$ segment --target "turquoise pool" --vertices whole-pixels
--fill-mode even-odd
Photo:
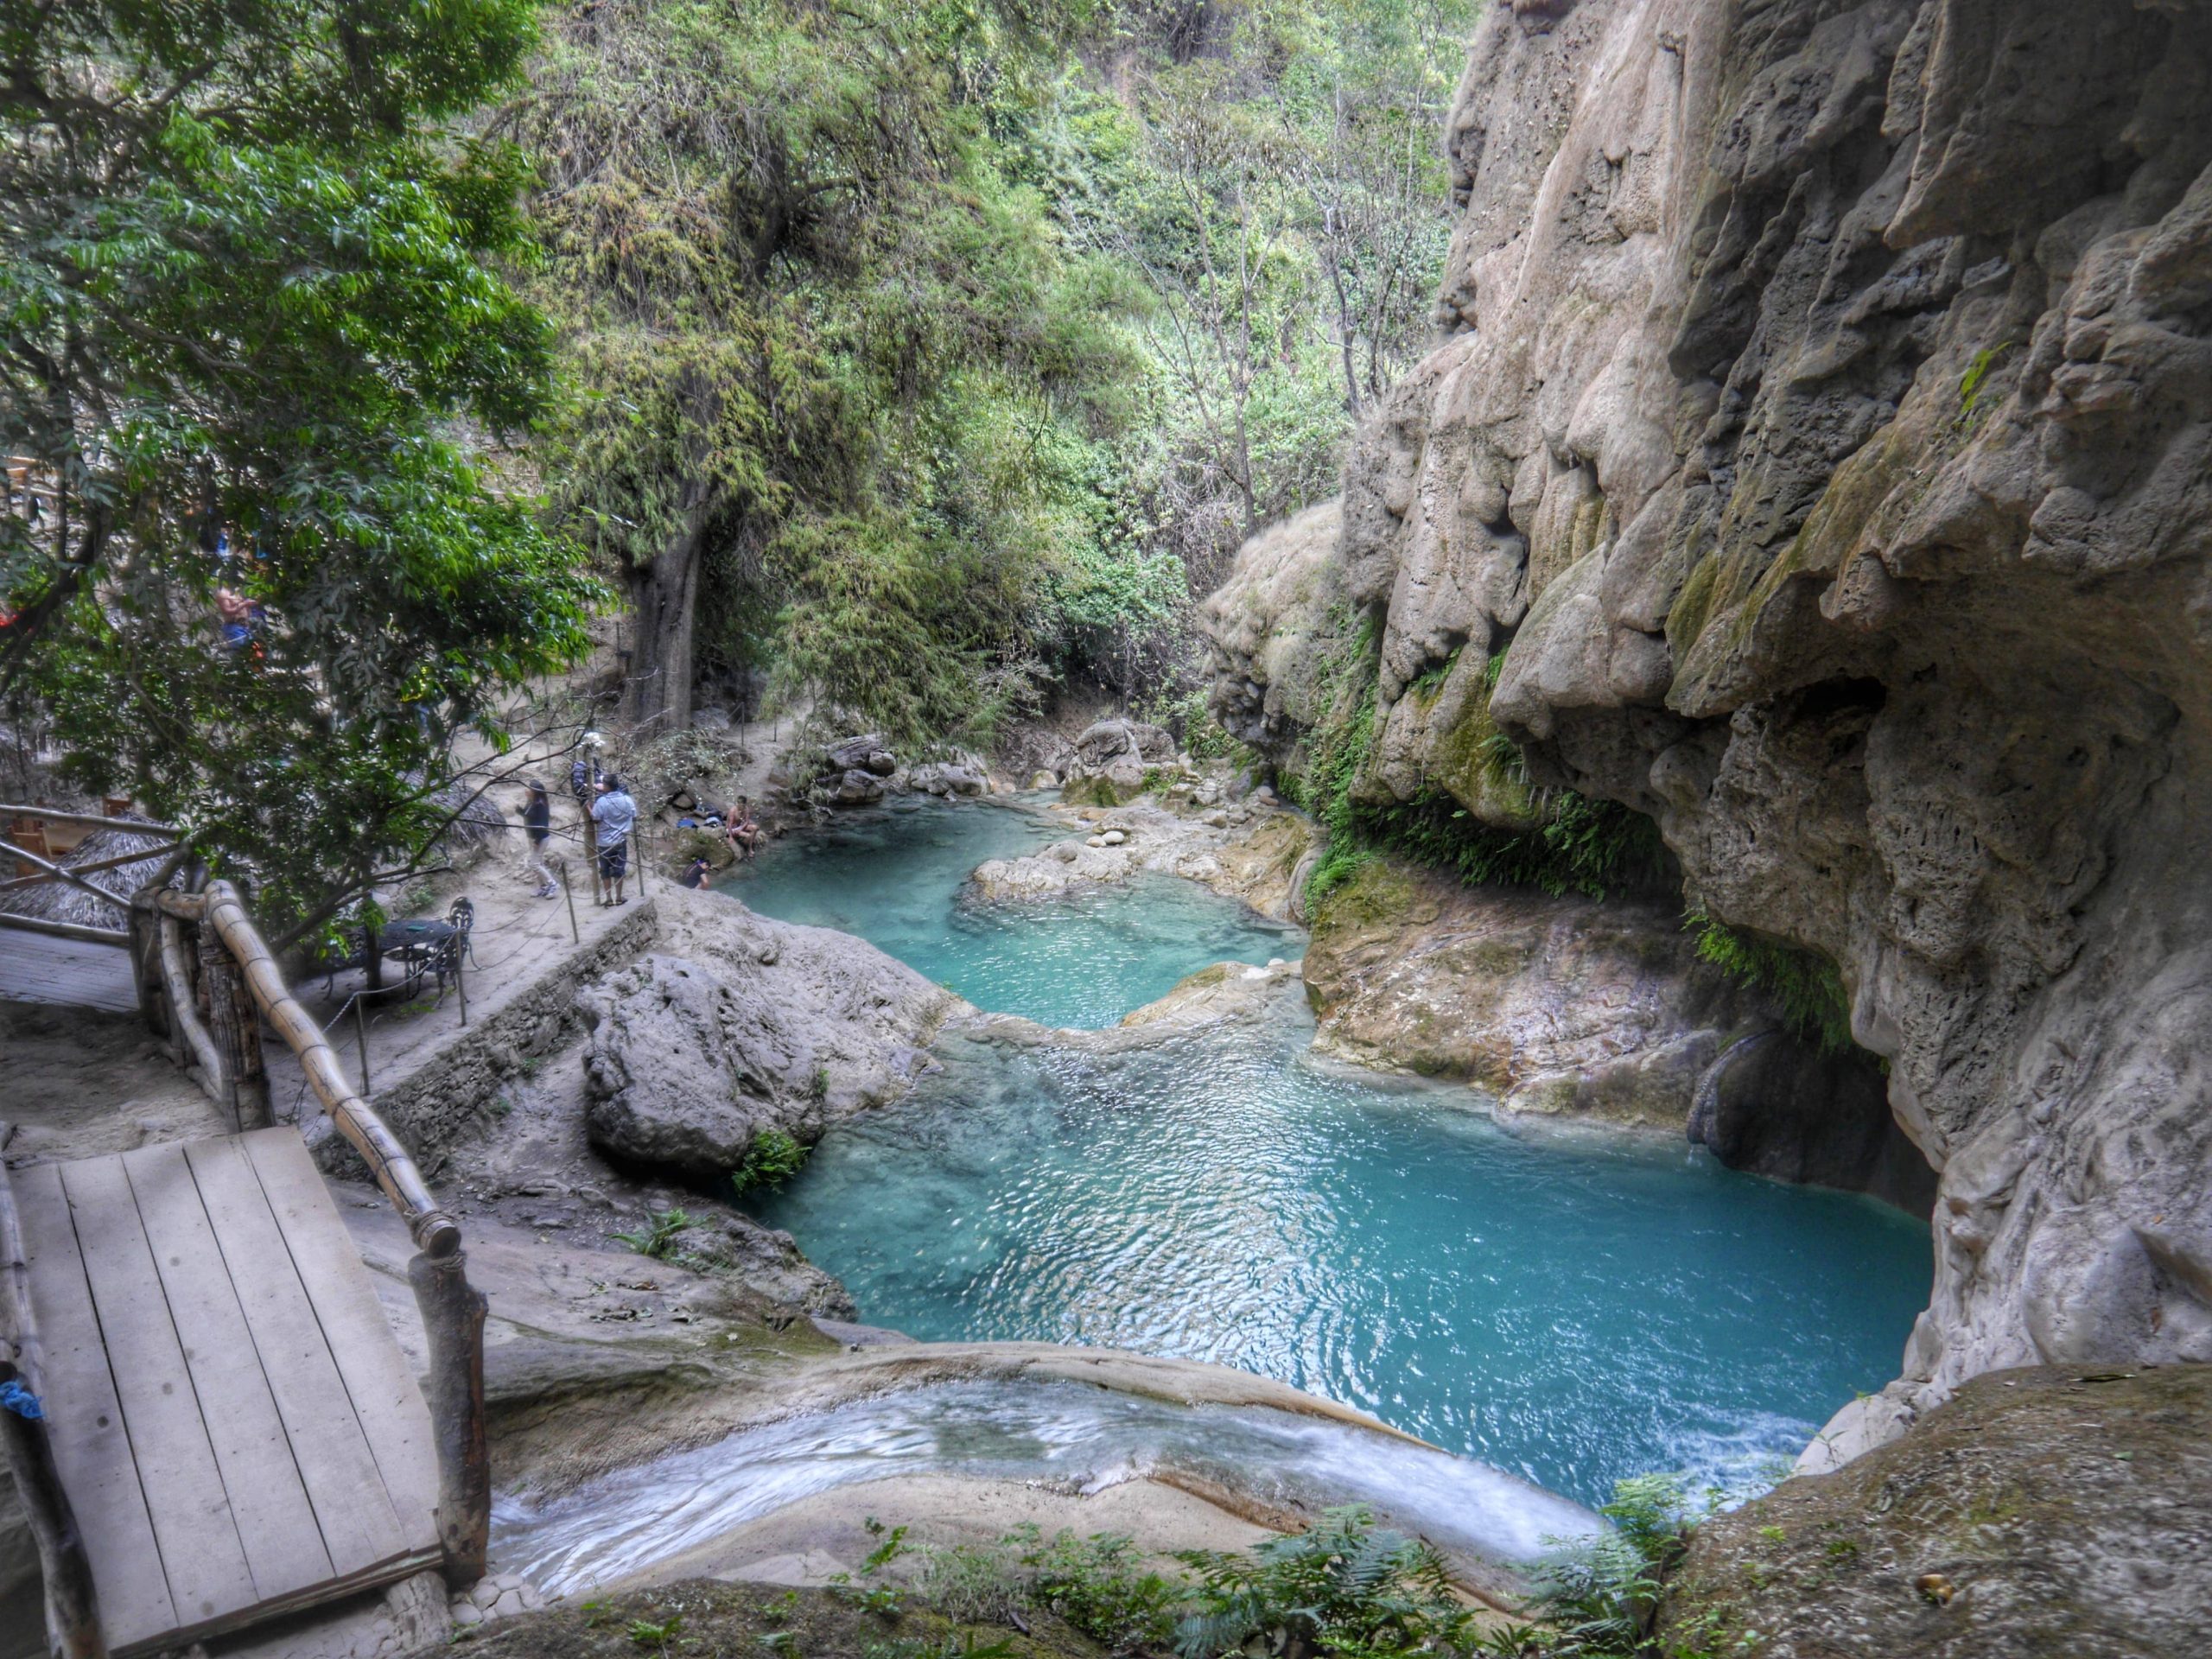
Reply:
[[[1687,1145],[1501,1130],[1464,1090],[1406,1085],[1313,1063],[1305,1007],[1293,991],[1270,1027],[1201,1033],[1124,1055],[951,1040],[944,1065],[906,1103],[834,1129],[791,1187],[754,1205],[850,1288],[865,1317],[928,1339],[1033,1338],[1108,1344],[1241,1365],[1369,1411],[1395,1426],[1586,1502],[1603,1501],[1618,1477],[1665,1467],[1733,1482],[1797,1451],[1836,1407],[1891,1378],[1932,1275],[1927,1227],[1870,1200],[1738,1176]],[[1297,939],[1188,886],[1102,893],[1068,905],[987,914],[963,905],[960,883],[974,863],[1058,835],[1018,810],[975,804],[916,809],[842,830],[824,849],[786,842],[737,889],[766,912],[856,931],[986,1007],[1066,1025],[1103,1025],[1209,961],[1297,955]]]

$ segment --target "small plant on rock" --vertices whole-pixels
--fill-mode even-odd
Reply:
[[[650,1219],[648,1227],[637,1232],[617,1232],[613,1236],[640,1254],[657,1260],[668,1259],[679,1236],[693,1224],[693,1218],[680,1207],[655,1213]]]
[[[771,1128],[756,1135],[742,1162],[731,1176],[734,1189],[740,1195],[757,1187],[778,1189],[800,1171],[806,1160],[809,1149],[785,1129]],[[817,1073],[826,1081],[827,1073]]]

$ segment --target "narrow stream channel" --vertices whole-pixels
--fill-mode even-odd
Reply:
[[[1836,1407],[1891,1377],[1932,1274],[1927,1227],[1871,1200],[1737,1175],[1688,1146],[1586,1134],[1523,1135],[1499,1129],[1467,1090],[1410,1085],[1313,1062],[1310,1018],[1294,992],[1269,1027],[1209,1032],[1121,1056],[951,1040],[944,1065],[906,1103],[833,1129],[791,1186],[754,1206],[849,1287],[865,1318],[930,1339],[1030,1338],[1104,1344],[1242,1366],[1363,1409],[1403,1430],[1591,1503],[1627,1473],[1677,1468],[1732,1482],[1796,1452]],[[845,820],[829,839],[782,842],[731,887],[764,913],[858,932],[984,1007],[1065,1027],[1104,1026],[1208,962],[1300,955],[1300,938],[1190,884],[1165,880],[1045,906],[979,910],[960,891],[973,866],[1065,835],[1033,810],[932,802]]]

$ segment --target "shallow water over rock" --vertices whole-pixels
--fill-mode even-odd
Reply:
[[[1476,1096],[1314,1063],[1309,1020],[1294,988],[1264,1027],[1227,1027],[1115,1053],[953,1039],[940,1046],[946,1067],[898,1106],[834,1128],[792,1186],[753,1205],[849,1287],[865,1318],[931,1339],[1033,1338],[1109,1345],[1241,1366],[1370,1412],[1386,1422],[1586,1502],[1604,1501],[1618,1477],[1661,1467],[1739,1479],[1767,1459],[1794,1455],[1838,1405],[1891,1376],[1930,1279],[1927,1228],[1871,1200],[1738,1176],[1686,1145],[1572,1133],[1510,1134],[1481,1114]],[[1055,985],[1094,947],[1086,912],[1052,907],[977,918],[959,907],[954,872],[1000,852],[1001,815],[972,808],[904,831],[951,839],[887,876],[850,849],[847,890],[895,884],[897,901],[880,914],[855,902],[843,922],[911,962],[944,961],[983,927],[995,972],[1018,993],[1030,950]],[[1174,912],[1124,893],[1097,900],[1130,907],[1148,951],[1172,950]],[[1155,979],[1215,960],[1217,935],[1203,934]],[[779,872],[766,865],[745,897],[773,909]],[[1090,995],[1133,998],[1135,980],[1102,973]],[[1226,901],[1185,893],[1201,914]]]
[[[958,1382],[892,1391],[746,1430],[717,1443],[620,1471],[541,1506],[504,1501],[494,1514],[494,1550],[500,1561],[551,1593],[566,1593],[632,1573],[810,1495],[852,1483],[931,1472],[1070,1484],[1088,1491],[1137,1475],[1171,1471],[1221,1484],[1266,1503],[1319,1507],[1363,1501],[1437,1541],[1492,1560],[1526,1560],[1541,1553],[1545,1538],[1587,1531],[1594,1519],[1575,1505],[1478,1465],[1345,1424],[1258,1407],[1183,1406],[1071,1382]]]

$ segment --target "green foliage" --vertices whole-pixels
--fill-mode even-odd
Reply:
[[[1021,1567],[1028,1573],[1031,1599],[1116,1655],[1161,1651],[1172,1642],[1177,1612],[1187,1592],[1182,1582],[1146,1568],[1135,1541],[1126,1535],[1103,1534],[1080,1539],[1063,1531],[1047,1543],[1033,1525],[1014,1535]]]
[[[511,81],[534,38],[532,0],[350,0],[175,7],[59,0],[6,11],[0,117],[0,452],[29,460],[42,512],[0,512],[0,683],[41,701],[79,786],[127,794],[190,830],[223,868],[255,876],[264,921],[325,915],[389,860],[414,861],[457,810],[439,791],[452,735],[469,728],[499,743],[499,695],[575,658],[595,590],[525,503],[501,492],[473,435],[523,434],[546,409],[553,381],[550,330],[499,272],[531,257],[512,150],[446,125]],[[226,645],[219,603],[259,608],[249,638]]]
[[[1454,1595],[1440,1556],[1427,1543],[1374,1527],[1370,1511],[1354,1506],[1331,1510],[1305,1533],[1268,1538],[1248,1553],[1188,1552],[1179,1557],[1198,1573],[1192,1606],[1178,1625],[1174,1648],[1180,1659],[1219,1659],[1259,1639],[1274,1653],[1330,1653],[1364,1659],[1444,1650],[1465,1652],[1471,1644],[1473,1615]]]
[[[699,562],[702,667],[709,678],[769,668],[786,688],[907,743],[949,734],[981,741],[1036,676],[1038,651],[1162,609],[1160,572],[1101,549],[1083,524],[1096,442],[1115,428],[1133,357],[1122,321],[1138,297],[1119,269],[1061,236],[1039,192],[1011,176],[999,134],[1033,120],[1057,40],[1020,3],[927,6],[863,0],[832,8],[791,0],[736,7],[699,0],[607,0],[563,18],[531,88],[499,118],[539,165],[545,250],[537,289],[557,311],[582,396],[556,435],[556,511],[613,566],[647,582],[663,560]]]
[[[1979,406],[1987,377],[2000,357],[2012,347],[2012,341],[2007,340],[1976,352],[1961,378],[1959,388],[1960,410],[1957,421],[1961,427],[1971,427],[1979,417]]]
[[[1411,801],[1370,809],[1364,818],[1377,843],[1419,861],[1452,870],[1467,883],[1535,887],[1555,895],[1574,891],[1597,899],[1618,893],[1652,890],[1665,880],[1669,863],[1655,823],[1630,808],[1561,789],[1544,792],[1545,822],[1532,830],[1505,830],[1482,824],[1441,791],[1424,791]]]
[[[1665,1573],[1679,1560],[1694,1522],[1683,1480],[1678,1476],[1649,1473],[1616,1483],[1614,1500],[1599,1510],[1614,1525],[1603,1532],[1560,1546],[1536,1567],[1532,1604],[1549,1628],[1543,1632],[1540,1651],[1560,1659],[1635,1659],[1645,1652]]]
[[[670,1643],[677,1638],[681,1630],[683,1621],[679,1614],[658,1622],[640,1618],[632,1620],[626,1628],[627,1637],[637,1647],[665,1653]]]
[[[991,1545],[931,1551],[919,1586],[941,1611],[962,1622],[1015,1623],[1025,1606],[1047,1611],[1117,1656],[1174,1652],[1185,1659],[1222,1659],[1230,1653],[1338,1654],[1351,1659],[1396,1659],[1419,1653],[1470,1652],[1475,1627],[1469,1611],[1453,1594],[1440,1557],[1426,1544],[1376,1527],[1367,1510],[1355,1507],[1327,1511],[1306,1533],[1268,1539],[1249,1553],[1188,1552],[1178,1555],[1191,1576],[1167,1576],[1145,1567],[1141,1553],[1128,1535],[1104,1534],[1082,1539],[1065,1531],[1047,1541],[1034,1525],[1020,1529]]]
[[[1839,969],[1823,955],[1731,927],[1710,918],[1702,909],[1693,909],[1685,916],[1684,927],[1695,934],[1696,954],[1737,982],[1769,995],[1779,1007],[1792,1032],[1827,1055],[1840,1055],[1853,1051],[1849,999]]]
[[[760,1131],[753,1141],[741,1165],[732,1174],[733,1184],[739,1195],[761,1186],[772,1190],[782,1186],[803,1168],[810,1150],[785,1130],[772,1127]],[[817,1099],[827,1095],[827,1072],[817,1070],[817,1076],[822,1090]]]
[[[667,1259],[674,1249],[677,1238],[693,1224],[693,1218],[682,1208],[672,1208],[652,1215],[646,1229],[632,1233],[616,1232],[613,1236],[639,1253],[657,1260]]]
[[[1530,829],[1509,831],[1484,824],[1441,789],[1427,788],[1406,803],[1362,801],[1356,795],[1375,737],[1374,666],[1379,628],[1372,617],[1355,631],[1348,618],[1337,618],[1333,631],[1351,642],[1316,676],[1321,705],[1334,711],[1308,734],[1306,769],[1279,780],[1285,797],[1313,815],[1328,833],[1324,850],[1308,878],[1305,896],[1309,910],[1349,883],[1381,852],[1395,853],[1453,873],[1467,883],[1534,887],[1555,894],[1573,891],[1593,896],[1653,888],[1665,880],[1669,867],[1656,825],[1642,813],[1562,789],[1541,792],[1545,821]],[[1519,750],[1500,733],[1485,744],[1484,760],[1526,782]],[[1494,689],[1503,654],[1489,663],[1485,678]]]

